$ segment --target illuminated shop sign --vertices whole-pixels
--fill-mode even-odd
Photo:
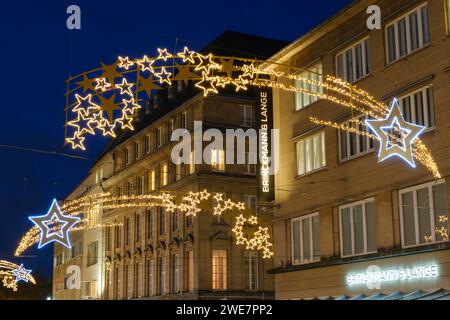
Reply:
[[[256,91],[256,108],[258,128],[259,132],[258,149],[259,153],[257,169],[258,189],[258,202],[270,202],[274,200],[274,177],[271,168],[272,165],[271,160],[273,159],[271,142],[272,140],[273,116],[272,111],[272,88],[258,88]]]
[[[364,284],[370,289],[380,289],[380,285],[384,282],[409,281],[423,279],[434,278],[438,276],[438,266],[433,264],[431,265],[415,266],[404,268],[386,269],[382,269],[378,266],[374,265],[368,267],[365,273],[351,273],[347,275],[346,281],[348,286],[352,286]]]

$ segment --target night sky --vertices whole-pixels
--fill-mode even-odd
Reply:
[[[98,67],[100,60],[111,65],[119,55],[127,55],[132,58],[141,57],[144,53],[154,57],[157,47],[174,48],[176,38],[180,38],[179,45],[187,45],[192,49],[200,49],[226,29],[289,41],[293,41],[334,14],[353,1],[349,0],[289,0],[269,1],[265,0],[193,1],[186,0],[182,1],[78,1],[46,0],[34,1],[20,0],[2,4],[2,16],[0,20],[1,48],[1,96],[2,124],[0,128],[0,219],[0,259],[23,262],[38,279],[51,276],[52,262],[52,246],[38,250],[34,248],[24,253],[30,257],[17,259],[12,256],[21,237],[33,224],[26,218],[30,215],[45,214],[53,198],[62,199],[84,178],[93,161],[8,148],[4,145],[30,148],[53,152],[74,154],[95,160],[107,140],[99,136],[86,140],[87,152],[73,152],[68,146],[64,147],[65,97],[65,79],[69,76]],[[82,18],[82,30],[67,30],[66,25],[66,7],[72,4],[80,5]]]

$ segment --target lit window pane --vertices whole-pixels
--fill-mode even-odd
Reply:
[[[342,210],[341,216],[342,230],[343,250],[343,254],[344,256],[351,255],[352,253],[352,245],[351,224],[351,219],[350,208],[346,208]]]
[[[402,194],[402,204],[403,220],[404,242],[405,245],[411,245],[416,244],[415,227],[414,209],[413,196],[413,192],[409,192]]]

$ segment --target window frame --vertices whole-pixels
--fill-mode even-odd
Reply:
[[[304,265],[318,262],[321,260],[320,247],[320,212],[316,212],[291,219],[291,261],[292,265]],[[300,256],[301,258],[299,263],[296,263],[294,257],[294,222],[300,221],[300,225],[306,219],[310,220],[309,230],[310,234],[310,248],[312,259],[310,260],[305,260],[303,256],[304,255],[303,248],[303,241],[301,241],[300,246]],[[314,241],[313,228],[312,219],[317,216],[319,219],[319,258],[314,258]],[[300,227],[301,234],[303,232]]]
[[[346,258],[362,256],[373,254],[378,252],[378,247],[377,242],[375,245],[377,249],[373,251],[368,251],[367,226],[367,218],[366,209],[365,205],[373,201],[375,206],[375,197],[371,197],[366,199],[342,205],[338,207],[339,221],[339,227],[340,249],[340,258]],[[355,253],[355,234],[353,214],[353,208],[359,205],[363,206],[362,207],[363,227],[363,232],[364,252],[360,253]],[[342,213],[342,210],[350,207],[352,216],[351,225],[352,254],[348,255],[344,255],[343,245],[344,247],[343,238]],[[376,214],[376,206],[375,208],[375,216]],[[375,233],[376,231],[376,225],[375,227]]]
[[[338,135],[339,157],[339,162],[342,163],[355,159],[374,152],[375,148],[375,142],[372,138],[372,147],[370,147],[371,138],[369,136],[365,136],[366,138],[366,144],[367,148],[366,151],[362,152],[359,151],[361,149],[360,135],[350,132],[342,130],[338,130]],[[343,159],[342,156],[342,144],[341,133],[344,132],[346,139],[346,154],[350,155],[348,157]],[[356,148],[358,151],[355,155],[351,155],[351,137],[352,133],[356,135]],[[368,117],[364,115],[359,116],[343,122],[342,121],[341,125],[345,125],[351,123],[352,120],[356,118],[359,119],[364,118],[365,121]],[[369,128],[364,124],[366,128],[366,132],[370,133]]]
[[[339,56],[343,55],[343,73],[344,77],[341,79],[346,82],[351,83],[355,83],[371,75],[372,73],[371,56],[370,37],[366,36],[360,40],[351,44],[344,49],[339,52],[335,55],[335,71],[336,77],[339,77],[338,66],[338,60]],[[361,55],[362,57],[362,64],[361,68],[363,71],[361,77],[357,78],[357,64],[355,63],[356,59],[356,49],[358,45],[362,45],[362,51]],[[350,82],[347,72],[347,67],[346,53],[351,50],[352,60],[352,79]],[[368,67],[369,71],[370,72],[366,73]],[[370,59],[367,62],[367,56]],[[369,55],[367,52],[368,49]]]
[[[411,123],[417,124],[417,117],[415,113],[415,101],[414,97],[417,93],[422,92],[422,105],[423,109],[424,119],[423,118],[425,128],[424,132],[428,132],[436,129],[436,108],[434,96],[434,86],[432,83],[409,92],[408,93],[398,97],[398,101],[400,109],[402,113],[403,118],[406,120],[403,110],[403,100],[409,97],[411,102],[410,106],[411,110]],[[431,89],[431,95],[430,100],[432,101],[434,114],[433,125],[429,127],[426,122],[430,123],[430,116],[428,113],[429,105],[424,103],[427,102],[427,95],[428,89]],[[413,120],[413,114],[415,119]]]
[[[226,170],[226,166],[225,162],[226,158],[225,151],[224,149],[211,149],[211,170],[214,172],[225,172]],[[223,160],[223,162],[220,161]]]
[[[240,109],[240,114],[239,125],[242,127],[252,127],[253,123],[253,106],[249,105],[239,105]],[[248,110],[250,114],[249,118],[248,116]]]
[[[431,44],[430,21],[430,14],[429,10],[428,1],[427,1],[415,7],[404,14],[394,19],[390,22],[384,27],[384,34],[385,42],[384,40],[386,60],[386,65],[388,66],[415,53],[420,50]],[[419,43],[418,48],[412,50],[411,30],[410,21],[409,16],[414,13],[414,12],[417,13],[417,24],[418,26],[417,35]],[[406,42],[406,54],[400,57],[400,47],[399,30],[398,23],[405,18]],[[394,25],[395,58],[391,61],[389,61],[389,40],[388,29]],[[423,27],[422,14],[422,10],[424,7],[428,7],[428,33],[429,39],[428,43],[424,43]]]
[[[445,179],[438,179],[440,180],[425,183],[398,190],[399,211],[400,219],[401,242],[402,248],[410,248],[427,246],[436,244],[449,242],[449,240],[440,240],[436,241],[435,222],[435,216],[433,192],[432,191],[433,186],[444,184],[446,192],[445,202],[448,202],[447,195],[447,185]],[[433,241],[429,242],[421,243],[416,242],[420,239],[419,233],[420,227],[419,223],[417,199],[417,190],[424,189],[424,187],[428,189],[429,202],[430,206],[430,229],[432,233]],[[414,216],[414,224],[415,230],[416,244],[409,245],[405,245],[405,241],[404,236],[405,236],[403,210],[402,195],[409,192],[413,192]]]
[[[323,62],[320,60],[318,60],[306,67],[295,76],[307,78],[309,80],[311,80],[323,82]],[[304,109],[313,104],[323,99],[319,96],[315,96],[309,95],[310,99],[315,101],[311,101],[307,104],[304,103],[304,97],[302,96],[302,106],[298,106],[297,101],[298,103],[298,95],[303,95],[303,93],[299,92],[294,92],[294,113]],[[319,80],[313,79],[311,75],[315,75],[319,72],[309,70],[318,67],[320,64],[320,76],[318,76]],[[306,89],[302,86],[300,88],[297,84],[297,80],[294,80],[294,87],[297,88]],[[323,94],[323,87],[316,86],[322,88],[319,90],[316,92]],[[308,91],[314,92],[312,88]]]
[[[303,177],[314,173],[322,170],[327,167],[326,154],[327,154],[326,149],[326,141],[325,130],[323,129],[305,136],[299,139],[295,143],[296,165],[296,177]],[[311,162],[313,169],[307,172],[306,162],[304,166],[304,172],[300,173],[298,145],[302,142],[305,142],[306,140],[310,140],[311,146],[314,150],[314,137],[322,135],[324,136],[320,138],[321,146],[321,153],[323,150],[324,154],[320,156],[320,167],[315,169],[314,168],[314,151],[312,151]],[[305,151],[304,159],[306,159],[306,146]]]

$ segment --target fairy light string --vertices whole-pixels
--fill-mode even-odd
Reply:
[[[107,192],[83,197],[65,202],[61,207],[62,211],[69,215],[75,216],[94,211],[103,210],[110,210],[122,208],[143,208],[160,207],[165,208],[167,213],[171,213],[177,210],[181,213],[187,216],[197,216],[202,210],[201,206],[202,202],[207,201],[211,198],[211,193],[206,190],[198,192],[190,191],[187,195],[182,195],[179,200],[173,195],[166,192],[162,193],[135,195],[126,195],[114,196]],[[252,236],[252,240],[244,245],[263,252],[264,258],[272,257],[269,226],[256,230]],[[241,202],[235,202],[230,199],[224,199],[222,194],[214,194],[214,200],[213,215],[222,215],[227,212],[244,211],[246,206]],[[37,227],[33,227],[22,237],[15,252],[15,256],[19,256],[29,248],[39,242],[40,235],[40,231]],[[72,228],[70,232],[118,226],[123,226],[123,223],[113,223],[95,224],[91,225],[92,221],[88,218],[84,218],[76,227]],[[60,226],[56,225],[50,229],[56,232]],[[233,228],[232,232],[238,237],[239,233]],[[244,244],[236,238],[236,245]]]

